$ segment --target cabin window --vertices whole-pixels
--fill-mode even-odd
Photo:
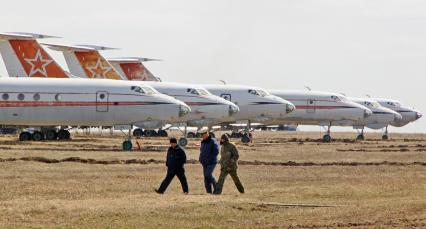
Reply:
[[[25,95],[21,93],[19,94],[18,95],[18,100],[23,101],[25,99]]]
[[[62,98],[61,94],[56,94],[55,97],[56,102],[57,101],[61,101],[62,99]]]
[[[33,99],[36,101],[39,101],[41,96],[39,95],[41,94],[37,93],[33,95]]]
[[[4,100],[8,100],[9,98],[9,94],[5,93],[2,95],[2,99]]]

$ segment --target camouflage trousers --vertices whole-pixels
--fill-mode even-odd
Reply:
[[[244,193],[244,188],[237,174],[237,170],[235,169],[230,170],[222,169],[220,175],[219,179],[216,186],[215,194],[220,194],[222,193],[222,189],[225,181],[226,176],[229,174],[233,180],[237,188],[240,193]]]

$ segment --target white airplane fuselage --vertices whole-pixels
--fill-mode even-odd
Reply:
[[[282,98],[291,102],[296,106],[296,110],[283,118],[273,123],[267,123],[270,124],[285,124],[308,125],[324,125],[326,126],[331,125],[335,126],[344,125],[351,125],[352,122],[361,121],[370,116],[372,112],[365,107],[348,100],[343,96],[339,94],[325,92],[305,91],[272,90],[271,90],[269,90],[272,94]]]
[[[196,85],[179,83],[146,81],[142,81],[143,83],[151,86],[160,92],[182,101],[186,104],[191,107],[191,112],[186,116],[176,121],[176,123],[186,123],[190,126],[202,127],[205,126],[210,126],[221,123],[231,118],[239,112],[238,106],[231,102],[212,94],[202,87]],[[135,83],[139,81],[131,81]]]
[[[134,88],[151,88],[140,82],[118,81],[112,80],[78,79],[14,78],[2,77],[0,81],[0,124],[5,125],[30,126],[78,126],[82,125],[91,126],[106,126],[135,124],[149,120],[165,120],[174,121],[189,112],[189,107],[182,102],[157,92],[151,93],[136,92]]]
[[[363,120],[354,122],[353,124],[354,128],[360,128],[367,127],[373,129],[381,129],[390,125],[391,123],[400,121],[403,118],[400,114],[392,110],[382,106],[375,101],[369,99],[359,98],[348,98],[349,100],[364,106],[371,110],[373,113],[372,115]]]
[[[274,96],[262,89],[257,87],[227,85],[201,85],[213,94],[232,102],[238,106],[240,110],[237,114],[227,120],[224,120],[224,123],[231,123],[237,121],[243,121],[248,120],[252,122],[263,122],[285,117],[294,110],[294,105],[290,102],[276,96]]]
[[[400,102],[396,100],[377,98],[372,98],[371,100],[377,101],[379,104],[394,111],[399,113],[402,117],[402,119],[393,121],[390,125],[397,127],[401,127],[406,125],[411,122],[413,122],[421,118],[422,114],[418,111],[412,108],[402,106]]]

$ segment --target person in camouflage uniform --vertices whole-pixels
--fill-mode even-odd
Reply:
[[[221,172],[216,188],[215,194],[221,194],[225,179],[228,174],[230,174],[237,188],[240,193],[244,193],[244,188],[237,174],[237,162],[239,158],[239,154],[237,149],[235,145],[229,142],[228,136],[224,134],[221,138],[220,142],[221,146],[220,152],[221,156],[219,163],[221,166]]]

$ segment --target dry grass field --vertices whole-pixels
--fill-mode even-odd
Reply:
[[[323,227],[368,228],[411,227],[426,228],[426,135],[394,134],[388,142],[381,141],[379,135],[367,135],[367,141],[355,142],[353,133],[334,133],[335,141],[326,145],[318,141],[320,133],[255,132],[255,142],[249,145],[239,145],[241,162],[239,168],[240,177],[246,189],[246,194],[239,194],[228,176],[222,196],[204,194],[201,167],[197,162],[199,140],[191,140],[186,152],[190,160],[186,168],[190,189],[190,195],[182,195],[178,180],[174,180],[164,196],[156,194],[153,189],[159,185],[165,174],[164,160],[168,142],[166,138],[138,139],[142,147],[141,151],[124,152],[120,151],[122,136],[97,136],[75,135],[71,141],[61,142],[18,142],[16,136],[0,136],[0,228],[15,228],[21,227],[42,228],[244,228],[319,228]]]

